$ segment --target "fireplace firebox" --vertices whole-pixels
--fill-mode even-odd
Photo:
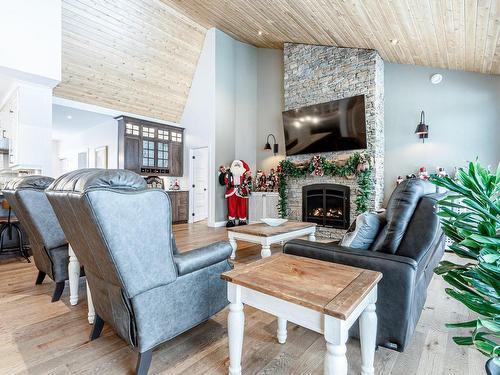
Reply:
[[[348,229],[350,222],[350,187],[336,184],[313,184],[302,187],[302,219],[306,222],[313,222],[320,226],[342,229]]]

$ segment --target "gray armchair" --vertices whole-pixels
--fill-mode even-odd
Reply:
[[[47,274],[56,284],[52,298],[52,302],[58,301],[63,293],[65,282],[68,278],[68,243],[44,191],[52,183],[54,179],[50,177],[32,175],[13,179],[8,183],[3,191],[5,197],[16,214],[28,234],[35,264],[39,271],[35,284],[41,284]]]
[[[443,256],[444,250],[444,236],[440,226],[438,217],[435,212],[435,203],[439,196],[430,192],[435,192],[435,186],[420,180],[405,180],[392,194],[387,206],[385,224],[369,249],[364,250],[345,247],[332,243],[316,243],[303,240],[289,241],[283,248],[285,253],[334,262],[381,272],[384,276],[379,284],[377,305],[378,325],[377,344],[402,352],[409,342],[420,317],[427,295],[427,288],[432,278],[433,270]],[[359,337],[358,328],[356,324],[350,334],[355,337]]]
[[[195,250],[183,253],[177,251],[171,225],[171,202],[165,191],[157,189],[147,189],[144,178],[130,171],[89,169],[71,172],[58,178],[46,192],[64,231],[80,261],[84,265],[96,312],[96,318],[90,340],[99,338],[104,322],[110,324],[119,336],[140,353],[135,374],[146,374],[149,368],[153,348],[206,320],[227,305],[226,284],[220,278],[221,273],[230,269],[228,258],[232,250],[228,242],[220,242]]]

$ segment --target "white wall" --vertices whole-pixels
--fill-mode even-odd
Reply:
[[[282,122],[282,113],[284,106],[284,98],[283,91],[284,87],[283,58],[283,51],[274,49],[258,49],[258,102],[257,106],[258,110],[256,149],[256,159],[257,169],[261,169],[267,173],[271,168],[275,168],[285,156],[285,147],[284,132]],[[275,157],[272,152],[264,149],[267,135],[271,133],[276,137],[279,148],[278,154]],[[272,137],[270,137],[271,146],[272,148]]]
[[[1,2],[0,15],[0,73],[18,79],[54,87],[61,79],[61,13],[62,9],[61,0],[5,0]]]
[[[188,177],[190,173],[189,152],[190,148],[208,147],[209,151],[209,169],[211,172],[209,175],[209,200],[208,205],[209,225],[213,226],[215,219],[214,207],[215,197],[216,172],[215,157],[215,29],[210,29],[206,34],[204,44],[198,62],[197,66],[181,120],[180,125],[185,128],[184,175]],[[192,212],[192,208],[191,204],[194,200],[190,194],[190,212]]]
[[[62,138],[56,142],[57,153],[58,159],[67,159],[64,169],[60,168],[57,172],[60,174],[69,171],[78,169],[78,153],[87,151],[89,156],[89,167],[95,167],[95,148],[104,146],[108,146],[108,168],[111,169],[117,168],[118,152],[118,126],[116,120],[112,119],[76,134]]]
[[[425,166],[430,173],[435,171],[437,166],[444,167],[450,174],[455,166],[462,166],[468,161],[478,157],[484,165],[490,165],[495,168],[500,159],[500,76],[386,63],[385,72],[385,200],[387,200],[394,187],[397,176],[413,173],[421,166]],[[429,126],[429,138],[423,143],[414,132],[419,121],[421,109],[425,111],[426,122]],[[428,80],[433,73],[443,74],[443,81],[435,86]]]
[[[224,195],[225,188],[217,183],[219,165],[229,166],[234,159],[242,159],[246,161],[253,172],[262,167],[268,169],[277,165],[279,157],[273,159],[271,151],[263,151],[266,135],[272,131],[278,138],[281,148],[280,152],[284,154],[283,130],[281,126],[282,90],[283,75],[282,52],[277,50],[260,49],[234,39],[217,29],[210,29],[206,35],[204,44],[180,125],[186,128],[186,148],[209,146],[210,180],[209,225],[215,225],[225,220],[227,211]],[[190,164],[185,160],[185,172]]]

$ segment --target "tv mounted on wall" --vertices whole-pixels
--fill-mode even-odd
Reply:
[[[366,149],[367,145],[366,138],[365,103],[365,95],[360,95],[329,102],[299,108],[283,112],[283,118],[286,152],[287,156],[295,155],[349,150]]]

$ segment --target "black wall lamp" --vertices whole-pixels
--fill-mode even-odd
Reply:
[[[426,138],[428,138],[429,128],[429,126],[425,124],[425,115],[424,111],[421,111],[421,117],[420,122],[417,126],[415,132],[415,134],[418,134],[420,139],[422,139],[423,144],[424,143]]]
[[[267,137],[266,142],[264,149],[265,150],[271,150],[271,146],[269,142],[269,137],[272,137],[274,141],[272,151],[273,149],[273,153],[275,156],[278,152],[278,145],[275,137],[273,134],[269,134]]]

